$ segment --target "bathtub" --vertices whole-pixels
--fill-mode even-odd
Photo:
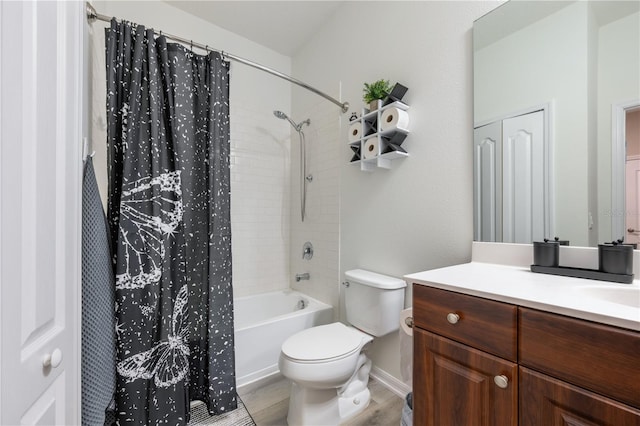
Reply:
[[[287,290],[260,294],[234,299],[235,348],[236,380],[238,387],[269,377],[278,373],[278,360],[282,344],[290,336],[297,332],[307,328],[332,322],[333,318],[333,306],[324,303],[298,292]]]

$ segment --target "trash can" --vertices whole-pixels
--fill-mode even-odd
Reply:
[[[413,426],[412,413],[412,406],[413,408],[412,399],[412,391],[406,396],[404,405],[402,411],[401,426]]]

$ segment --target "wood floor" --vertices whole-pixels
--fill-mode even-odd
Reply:
[[[290,383],[287,379],[282,378],[256,389],[238,392],[241,398],[249,412],[258,426],[287,426],[286,418],[288,410]],[[369,386],[372,397],[369,405],[366,410],[343,425],[351,426],[399,426],[404,400],[374,379],[370,379]]]

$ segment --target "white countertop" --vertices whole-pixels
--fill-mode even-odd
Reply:
[[[406,282],[428,285],[433,287],[481,297],[597,322],[634,330],[640,330],[640,281],[636,280],[631,284],[622,284],[536,273],[532,273],[529,268],[499,265],[487,263],[473,262],[406,275]],[[609,297],[622,299],[621,303],[605,300]]]

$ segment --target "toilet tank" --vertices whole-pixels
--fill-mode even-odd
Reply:
[[[399,327],[399,315],[404,306],[404,295],[406,284],[404,280],[360,269],[345,271],[347,285],[344,294],[346,317],[348,323],[369,334],[378,337],[396,331]]]

